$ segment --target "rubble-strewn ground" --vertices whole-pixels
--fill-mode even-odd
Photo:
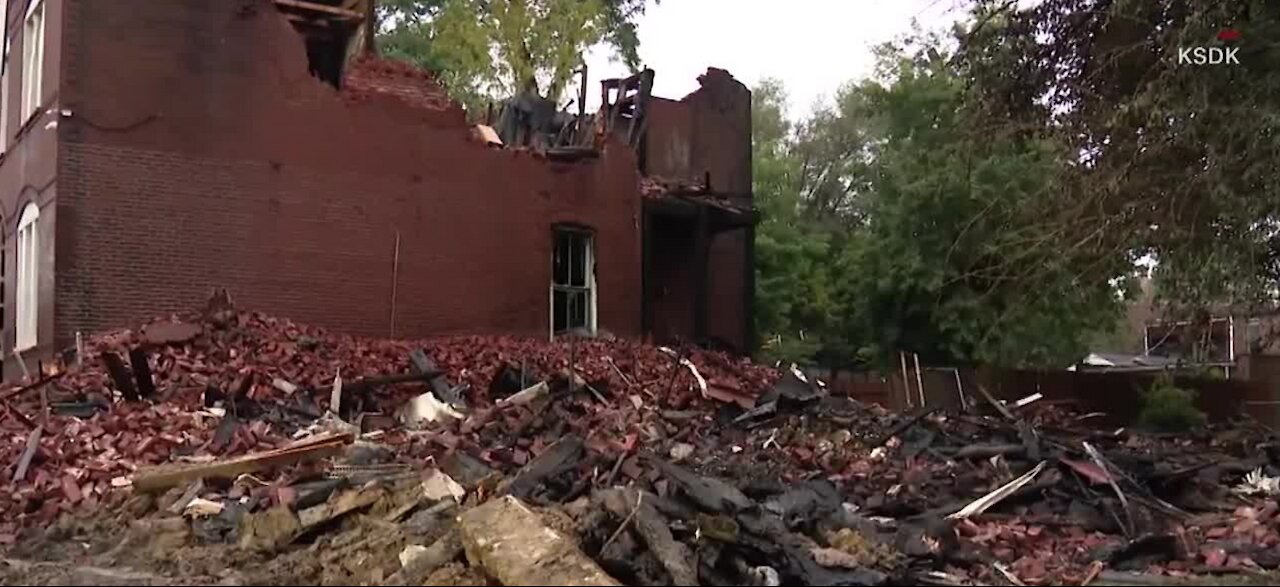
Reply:
[[[84,355],[45,375],[45,384],[0,391],[8,407],[0,427],[6,488],[0,495],[0,542],[6,544],[0,582],[36,584],[492,584],[497,577],[519,580],[500,560],[479,561],[475,547],[502,523],[470,524],[460,515],[509,494],[537,520],[508,530],[562,536],[558,565],[579,552],[608,578],[626,584],[972,584],[1108,584],[1196,577],[1197,582],[1261,582],[1280,565],[1280,492],[1269,484],[1280,463],[1280,443],[1274,433],[1247,421],[1170,437],[1098,427],[1064,407],[1033,404],[1007,417],[977,413],[896,414],[835,396],[794,375],[709,352],[671,352],[632,342],[596,339],[555,341],[470,337],[411,342],[340,337],[278,319],[213,307],[204,313],[86,340]],[[338,454],[309,462],[294,458],[227,474],[199,473],[147,493],[156,465],[184,462],[203,471],[232,457],[286,448],[292,440],[333,437]],[[147,388],[136,367],[113,379],[101,357],[114,352],[126,363],[138,348],[145,348],[156,391],[146,399],[126,401],[123,387]],[[415,423],[407,406],[442,406],[453,397],[458,417]],[[384,378],[414,373],[410,353],[419,348],[443,372],[391,383]],[[336,374],[342,381],[337,417],[328,414]],[[34,426],[41,430],[27,468],[21,465]]]

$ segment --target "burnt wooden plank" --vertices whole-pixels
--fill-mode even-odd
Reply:
[[[17,482],[22,481],[25,477],[36,452],[38,450],[39,444],[43,431],[43,427],[36,427],[31,433],[27,441],[24,451],[21,456],[12,478],[12,482]]]
[[[127,401],[139,401],[139,395],[134,382],[128,369],[119,355],[113,352],[105,352],[100,356],[107,369],[114,386],[124,397]]]
[[[143,347],[138,347],[131,350],[129,354],[132,368],[140,397],[145,398],[149,398],[154,397],[156,390],[153,376],[150,368],[147,351]]]
[[[438,366],[426,353],[424,349],[417,349],[410,353],[410,358],[413,372],[424,374],[430,374],[428,381],[433,392],[438,399],[456,407],[462,405],[458,390],[451,385],[445,376],[445,371],[441,370]]]
[[[522,498],[530,496],[543,482],[575,467],[581,462],[585,454],[585,446],[583,440],[575,435],[569,435],[552,445],[522,468],[506,487],[505,493]]]

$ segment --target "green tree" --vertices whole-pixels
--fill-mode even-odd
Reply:
[[[866,176],[856,203],[858,213],[841,254],[841,303],[849,339],[868,345],[883,362],[900,350],[918,352],[928,362],[985,362],[1013,366],[1063,366],[1077,360],[1094,330],[1117,319],[1128,262],[1119,252],[1099,245],[1093,237],[1096,227],[1077,221],[1074,202],[1062,196],[1073,154],[1054,131],[1027,129],[1024,121],[990,117],[975,92],[975,73],[946,52],[938,35],[928,35],[882,49],[877,77],[845,88],[837,104],[847,127],[864,133]]]
[[[765,79],[753,91],[752,106],[754,193],[763,217],[756,233],[757,331],[762,335],[762,355],[765,359],[804,363],[811,362],[817,352],[829,343],[837,329],[833,328],[833,295],[829,273],[830,259],[829,235],[803,217],[800,189],[803,161],[796,153],[792,126],[785,117],[786,91],[779,80]]]
[[[639,68],[638,45],[635,22],[645,11],[646,0],[390,0],[379,6],[379,46],[383,53],[440,73],[443,82],[454,96],[475,107],[486,99],[529,90],[558,102],[582,61],[583,52],[602,41],[614,46],[618,57],[633,69]]]
[[[975,67],[984,67],[992,53],[1007,55],[1005,62],[987,66],[980,80],[988,106],[1016,119],[1026,119],[1034,109],[1053,112],[1051,121],[1038,123],[1042,129],[1056,129],[1072,150],[1082,154],[1064,186],[1081,205],[1082,217],[1104,228],[1099,238],[1128,250],[1130,258],[1156,258],[1161,294],[1190,315],[1212,305],[1274,306],[1280,286],[1280,42],[1280,4],[1261,0],[1223,2],[1209,0],[1048,0],[1020,11],[1013,3],[978,2],[978,12],[990,15],[966,43],[965,60]],[[1186,63],[1182,51],[1195,47],[1235,51],[1239,63],[1214,66]],[[998,96],[1031,96],[1039,102],[1001,106]]]

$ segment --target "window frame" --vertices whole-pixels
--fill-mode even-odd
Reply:
[[[0,0],[0,46],[4,52],[0,57],[0,154],[7,152],[10,140],[9,131],[9,115],[12,107],[11,103],[9,83],[10,79],[9,70],[9,61],[11,46],[11,40],[8,34],[9,25],[8,20],[8,0]]]
[[[551,277],[549,292],[549,330],[551,337],[583,328],[593,334],[597,331],[598,323],[597,308],[598,292],[596,278],[595,233],[590,229],[574,225],[555,225],[552,231]],[[575,297],[585,297],[584,306],[585,324],[572,323],[571,313],[566,306],[565,328],[557,329],[557,308],[556,299],[557,293]],[[562,235],[570,238],[570,247],[568,255],[565,280],[561,282],[556,272],[557,256],[560,252],[559,242]],[[581,249],[580,263],[574,263],[574,249]],[[581,285],[575,284],[575,277],[581,277]],[[580,271],[581,275],[576,275],[575,268]]]
[[[29,203],[23,208],[16,233],[16,249],[17,265],[15,275],[15,335],[14,348],[18,351],[26,351],[39,345],[39,280],[40,276],[39,249],[39,207],[34,201]]]
[[[29,6],[23,20],[22,93],[21,100],[22,120],[26,121],[37,116],[43,105],[43,77],[45,61],[45,44],[47,24],[47,14],[45,8],[45,0],[33,0]],[[36,22],[33,27],[33,18]]]

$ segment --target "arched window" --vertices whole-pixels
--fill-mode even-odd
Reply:
[[[17,350],[25,350],[36,346],[38,342],[38,289],[39,280],[38,229],[39,207],[32,201],[23,210],[19,220],[17,236],[17,259],[15,325],[15,345]]]

